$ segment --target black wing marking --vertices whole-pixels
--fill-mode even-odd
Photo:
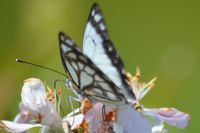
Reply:
[[[124,67],[123,63],[119,55],[114,47],[112,42],[109,38],[108,33],[103,16],[103,15],[100,8],[98,4],[94,4],[91,9],[90,13],[86,27],[84,35],[83,44],[83,53],[89,57],[100,70],[110,78],[120,89],[119,91],[124,94],[127,99],[135,99],[135,95],[133,93],[130,85],[125,74]]]
[[[109,79],[101,70],[97,68],[93,62],[79,50],[75,43],[68,37],[63,34],[65,33],[61,33],[59,34],[60,46],[60,50],[62,62],[66,72],[69,73],[70,77],[71,77],[73,82],[77,87],[78,89],[75,90],[78,94],[86,97],[93,101],[98,101],[106,103],[112,105],[119,105],[127,103],[127,102],[124,96],[118,91],[119,89],[113,82],[109,80]]]

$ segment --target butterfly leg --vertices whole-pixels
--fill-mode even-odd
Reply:
[[[74,114],[81,112],[80,107],[78,109],[74,109],[73,101],[75,101],[79,103],[80,105],[81,101],[77,98],[72,96],[70,96],[68,97],[69,101],[72,111],[72,115],[76,115]],[[72,125],[73,125],[75,120],[74,121],[74,116],[73,119]]]

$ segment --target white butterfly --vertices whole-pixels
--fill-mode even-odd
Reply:
[[[125,74],[123,63],[114,47],[112,42],[109,38],[106,26],[103,17],[102,13],[98,4],[94,4],[91,9],[84,35],[83,44],[83,51],[79,48],[77,46],[74,41],[73,41],[67,36],[63,32],[59,33],[60,49],[61,57],[63,65],[65,70],[69,75],[75,87],[75,91],[78,95],[82,97],[86,97],[92,101],[99,101],[107,104],[116,106],[131,103],[135,100],[135,96],[131,89],[131,87],[128,82],[127,78]]]

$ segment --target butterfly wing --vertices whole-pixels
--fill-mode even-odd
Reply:
[[[83,53],[88,56],[101,71],[105,74],[119,87],[121,92],[125,95],[127,99],[135,99],[135,95],[133,94],[130,86],[125,75],[124,66],[122,61],[119,55],[114,47],[112,42],[109,38],[107,30],[103,16],[99,6],[95,3],[91,9],[90,13],[86,27],[84,35],[83,44]]]
[[[59,34],[60,46],[60,50],[62,62],[66,72],[69,73],[73,83],[74,83],[77,88],[75,90],[77,94],[88,98],[93,101],[93,102],[98,101],[109,104],[110,105],[119,105],[124,104],[127,102],[123,95],[116,90],[120,89],[111,81],[108,78],[102,71],[98,69],[92,61],[86,56],[85,56],[72,40],[68,37],[63,34],[65,33],[61,33]]]

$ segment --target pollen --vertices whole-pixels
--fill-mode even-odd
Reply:
[[[135,110],[140,112],[142,109],[141,105],[139,103],[135,103],[133,106]]]
[[[156,85],[153,83],[148,87],[151,89]]]
[[[60,96],[61,96],[62,92],[62,89],[58,89],[57,91],[57,95]]]
[[[105,115],[105,120],[109,122],[116,122],[117,120],[117,111],[113,111],[108,113]]]
[[[91,102],[86,98],[85,98],[82,103],[81,113],[82,112],[84,114],[85,114],[93,107]]]
[[[55,98],[54,93],[52,89],[48,89],[47,95],[47,99],[52,103],[56,102],[55,101]]]
[[[5,127],[7,126],[2,123],[0,123],[0,129],[7,128]]]
[[[139,80],[141,76],[141,72],[139,67],[137,65],[135,77],[136,76]]]
[[[73,128],[72,130],[81,129],[81,128],[84,129],[84,133],[88,133],[88,127],[89,127],[87,122],[85,121],[87,120],[83,120],[80,124]]]
[[[135,77],[134,75],[133,77],[129,72],[125,72],[127,73],[125,74],[127,78],[131,85],[134,85],[138,80],[139,82],[140,76],[140,75],[136,73]]]
[[[22,114],[22,119],[26,119],[31,115],[30,112],[26,111],[23,111]]]
[[[36,116],[36,120],[39,124],[40,122],[41,124],[43,117],[39,112],[38,115]]]
[[[171,112],[173,110],[170,108],[163,108],[161,109],[160,110],[160,111],[167,112]]]
[[[81,124],[80,123],[80,127],[84,129],[86,133],[88,130],[88,122],[87,124],[86,120],[83,120]]]

